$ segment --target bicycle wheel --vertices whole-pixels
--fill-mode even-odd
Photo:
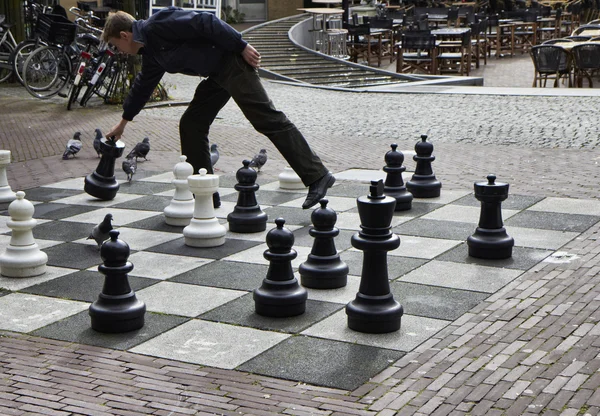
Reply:
[[[11,66],[9,63],[9,59],[11,54],[13,50],[13,46],[4,41],[0,46],[0,83],[6,81],[12,75],[13,71]]]
[[[98,62],[94,69],[94,72],[91,79],[88,84],[88,85],[80,102],[81,106],[85,106],[93,94],[98,92],[98,89],[102,86],[107,75],[111,70],[113,62],[113,58],[114,54],[110,51],[106,50],[102,58]]]
[[[24,63],[22,76],[25,87],[32,96],[43,99],[49,98],[59,93],[71,78],[72,67],[70,58],[59,48],[55,46],[43,46],[30,54],[27,58]]]
[[[12,53],[9,59],[13,69],[13,71],[19,83],[23,84],[22,73],[23,65],[26,59],[33,51],[41,46],[46,45],[39,41],[31,40],[26,40],[19,43]]]

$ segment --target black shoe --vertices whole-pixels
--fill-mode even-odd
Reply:
[[[218,192],[214,192],[212,196],[213,198],[213,207],[215,208],[219,208],[221,205],[220,196]]]
[[[305,201],[302,206],[303,209],[307,209],[312,207],[318,203],[321,199],[325,197],[328,188],[332,187],[335,182],[335,178],[330,171],[328,173],[310,185],[307,197]]]

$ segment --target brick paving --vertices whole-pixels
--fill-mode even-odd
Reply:
[[[364,385],[353,391],[334,390],[234,371],[209,368],[113,350],[7,332],[0,333],[0,415],[46,414],[51,415],[187,415],[191,414],[390,415],[595,415],[600,413],[600,277],[600,223],[560,249],[579,258],[569,263],[541,263],[483,302]],[[491,172],[502,172],[501,179],[510,183],[513,193],[575,198],[596,199],[599,191],[596,147],[584,148],[523,146],[519,142],[496,144],[492,133],[485,143],[436,142],[434,168],[445,189],[460,189]],[[13,190],[25,189],[88,173],[97,165],[97,157],[88,145],[75,160],[61,161],[64,144],[77,128],[90,140],[96,127],[108,130],[121,115],[117,108],[102,106],[67,112],[61,100],[43,102],[28,98],[11,87],[0,86],[0,148],[12,150],[14,160],[7,172]],[[374,140],[367,129],[378,130],[372,119],[355,120],[367,134],[322,134],[321,125],[306,133],[312,145],[334,171],[383,165],[383,156],[364,149],[369,146],[389,146],[390,137]],[[150,162],[139,163],[142,172],[171,170],[178,157],[177,119],[166,111],[146,110],[128,127],[126,143],[134,143],[146,135],[152,135]],[[210,136],[223,149],[219,169],[231,173],[239,167],[240,155],[265,146],[272,150],[265,180],[275,177],[284,163],[267,140],[247,126],[229,120],[227,109],[223,120],[216,120]],[[579,118],[572,120],[574,130],[592,120],[585,114],[598,100],[586,100],[583,109],[543,105],[554,100],[541,98],[532,99],[537,109],[551,120],[561,116],[561,112],[582,110]],[[497,114],[496,123],[508,126],[516,122],[514,113]],[[526,134],[532,140],[544,137],[543,128],[534,124]],[[415,136],[397,141],[404,150],[414,146]],[[294,95],[300,89],[277,86],[273,91]],[[406,102],[420,104],[419,96],[404,95]],[[513,97],[498,98],[498,105],[515,103]],[[347,119],[347,114],[331,114],[331,119]],[[470,97],[450,97],[457,103]],[[462,127],[471,129],[478,121]],[[596,133],[587,139],[597,141]],[[566,100],[573,107],[578,101]]]

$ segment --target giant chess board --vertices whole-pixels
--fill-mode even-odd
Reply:
[[[262,253],[266,250],[265,236],[279,216],[285,219],[285,226],[294,232],[297,257],[292,263],[297,276],[298,265],[306,260],[313,243],[309,234],[311,211],[300,209],[306,193],[281,190],[278,182],[262,183],[256,198],[269,219],[265,233],[245,234],[227,232],[225,245],[214,248],[185,247],[181,227],[166,226],[162,212],[173,196],[172,173],[157,173],[122,184],[114,201],[99,201],[83,192],[83,177],[28,190],[25,198],[33,202],[38,225],[33,229],[37,244],[49,255],[47,273],[33,278],[0,278],[0,329],[128,351],[226,369],[233,369],[342,389],[355,389],[440,330],[541,261],[561,261],[560,248],[600,220],[600,202],[511,194],[501,207],[506,228],[516,242],[511,259],[494,261],[469,258],[465,241],[477,227],[480,209],[470,183],[461,191],[443,189],[440,198],[413,200],[413,210],[395,213],[391,226],[401,239],[401,247],[388,253],[389,279],[395,299],[405,307],[400,330],[390,334],[364,334],[348,329],[344,306],[355,298],[359,286],[363,253],[351,247],[351,236],[360,229],[356,198],[369,193],[369,184],[354,180],[352,171],[337,173],[338,182],[328,192],[329,207],[337,211],[340,233],[334,243],[350,270],[347,287],[333,290],[310,290],[305,314],[289,318],[267,318],[255,314],[252,293],[266,276],[268,264]],[[86,239],[94,225],[100,222],[106,213],[112,213],[119,238],[129,244],[134,268],[129,275],[130,284],[147,307],[145,327],[125,334],[101,334],[91,329],[88,308],[102,290],[104,277],[96,268],[102,261],[95,241]],[[220,176],[221,207],[214,212],[226,227],[226,217],[236,204],[235,176]],[[0,217],[0,252],[4,251],[10,240],[6,203]],[[370,171],[371,176],[384,178],[384,172]]]

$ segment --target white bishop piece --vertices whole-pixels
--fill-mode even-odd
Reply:
[[[207,174],[207,169],[201,168],[199,174],[189,176],[188,181],[189,187],[195,196],[194,214],[190,224],[183,229],[184,240],[186,245],[194,247],[214,247],[223,245],[225,241],[226,228],[220,224],[214,213],[212,194],[218,190],[219,182],[219,176],[212,174]]]
[[[11,163],[11,152],[8,150],[0,150],[0,203],[10,202],[15,199],[15,194],[10,187],[8,183],[6,171],[6,167]]]
[[[278,175],[279,183],[279,187],[282,189],[302,189],[306,188],[301,179],[291,167],[286,166],[282,172]]]
[[[192,165],[186,162],[187,157],[183,154],[180,158],[180,162],[176,164],[173,170],[174,178],[172,182],[176,189],[172,200],[169,206],[164,209],[165,221],[168,225],[177,226],[187,226],[194,215],[194,201],[193,194],[189,191],[188,179],[193,173],[193,169]]]
[[[48,259],[47,254],[40,250],[34,239],[32,230],[38,222],[33,217],[34,211],[34,207],[32,203],[24,198],[25,194],[22,190],[16,193],[16,199],[9,205],[8,210],[11,219],[7,221],[7,225],[12,231],[12,236],[9,245],[4,254],[0,255],[0,274],[7,277],[30,277],[43,274],[46,270],[46,264]]]

